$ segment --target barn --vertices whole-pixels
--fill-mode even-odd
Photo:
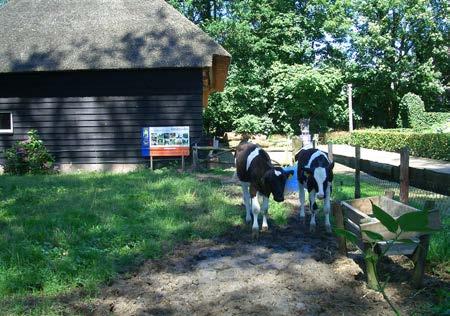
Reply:
[[[86,169],[91,170],[130,170],[147,160],[140,155],[141,128],[149,126],[190,126],[191,145],[202,138],[202,109],[207,105],[209,94],[214,91],[223,91],[231,58],[229,53],[200,29],[163,0],[100,0],[78,1],[42,0],[9,0],[0,10],[0,23],[2,30],[0,41],[0,164],[4,163],[3,152],[16,141],[24,139],[28,130],[36,129],[62,170]]]

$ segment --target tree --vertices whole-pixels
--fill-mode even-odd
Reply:
[[[351,35],[351,46],[348,67],[349,77],[355,82],[355,103],[359,105],[366,124],[382,125],[388,127],[394,127],[396,118],[398,114],[398,105],[402,96],[409,92],[420,95],[429,109],[438,108],[438,97],[444,93],[444,85],[446,81],[444,74],[448,73],[448,59],[447,52],[448,28],[445,24],[443,17],[448,5],[444,1],[404,0],[362,0],[354,2],[352,10],[353,28]]]
[[[210,133],[219,134],[231,129],[236,119],[246,114],[269,115],[281,132],[291,131],[298,132],[298,118],[302,115],[321,114],[320,118],[314,117],[318,129],[345,127],[347,118],[345,114],[344,97],[339,86],[350,82],[354,84],[354,100],[356,115],[361,118],[361,125],[394,127],[401,98],[409,92],[419,95],[424,102],[427,110],[449,110],[443,88],[448,85],[449,59],[447,54],[449,38],[446,14],[448,7],[447,2],[442,0],[312,0],[308,1],[288,0],[243,0],[239,1],[223,0],[167,0],[224,46],[233,56],[226,92],[210,96],[209,106],[205,112],[205,127]],[[309,100],[299,91],[323,93],[320,99],[314,93]],[[278,92],[287,96],[292,95],[292,99],[282,97]],[[332,80],[326,76],[335,76],[340,80]],[[333,86],[332,90],[327,90],[331,81]],[[318,84],[313,89],[309,84]],[[306,71],[299,74],[294,71]]]

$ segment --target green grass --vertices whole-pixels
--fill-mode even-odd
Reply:
[[[74,314],[74,310],[64,304],[65,298],[73,295],[84,300],[94,297],[101,286],[115,279],[118,274],[130,271],[146,259],[159,257],[168,252],[179,242],[218,236],[233,226],[243,224],[245,215],[241,202],[241,191],[239,186],[223,186],[218,176],[232,176],[232,171],[211,170],[209,179],[199,181],[195,176],[165,169],[153,172],[141,171],[127,174],[87,173],[67,175],[35,176],[0,176],[0,315],[19,314],[48,315],[65,313]],[[449,257],[449,221],[447,217],[445,231],[433,236],[429,256],[430,260],[445,262]],[[337,175],[332,197],[340,199],[351,199],[354,193],[352,177]],[[278,225],[286,225],[290,210],[286,204],[270,200],[270,219]],[[380,195],[382,188],[364,184],[362,188],[362,196]]]
[[[243,212],[236,198],[230,198],[223,190],[219,180],[200,182],[191,175],[166,170],[152,173],[143,171],[121,175],[93,173],[70,175],[38,176],[0,176],[0,299],[0,314],[17,314],[23,312],[27,301],[42,300],[34,314],[48,314],[57,310],[52,301],[55,297],[82,289],[84,293],[95,293],[99,286],[113,279],[120,272],[127,271],[148,258],[155,258],[170,250],[175,243],[187,240],[217,236],[232,226],[242,223]]]

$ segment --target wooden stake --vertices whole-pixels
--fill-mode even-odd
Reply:
[[[426,259],[429,247],[430,240],[430,236],[429,234],[423,235],[419,237],[420,242],[416,249],[415,258],[416,259],[414,263],[415,265],[412,280],[414,287],[418,288],[422,287],[425,268]]]
[[[409,147],[405,147],[401,149],[400,156],[400,180],[399,178],[400,184],[400,201],[405,204],[408,204],[409,200]]]
[[[333,202],[332,206],[332,210],[333,216],[335,223],[336,228],[344,229],[344,219],[343,215],[342,208],[339,202]],[[338,245],[339,253],[346,256],[347,254],[346,241],[344,237],[339,236],[337,237],[338,241]]]
[[[355,190],[354,195],[356,200],[357,199],[361,197],[360,184],[360,163],[361,153],[361,149],[359,145],[358,144],[355,148]]]
[[[182,158],[182,162],[181,160],[182,164],[182,169],[184,172],[185,168],[185,159],[183,154]]]
[[[193,147],[193,154],[192,161],[192,165],[194,172],[197,169],[198,165],[198,151],[196,143]]]
[[[150,156],[150,168],[153,172],[153,156]]]
[[[333,154],[333,145],[330,141],[328,144],[328,158],[330,161],[330,162],[334,161]]]
[[[313,147],[314,149],[317,148],[318,142],[318,136],[319,136],[318,134],[314,134],[313,137]]]
[[[353,117],[352,100],[352,84],[348,84],[348,101],[349,119],[349,132],[353,132]]]
[[[417,288],[421,288],[423,284],[423,278],[424,276],[426,259],[428,252],[430,240],[430,234],[418,237],[420,241],[412,257],[415,266],[412,279],[413,286]],[[429,211],[435,208],[435,202],[430,200],[425,201],[424,209]]]
[[[373,252],[373,251],[370,244],[364,244],[365,259],[364,257],[366,270],[367,283],[369,288],[376,290],[378,289],[378,284],[376,276],[376,268],[374,260],[370,258],[377,256],[377,254]]]

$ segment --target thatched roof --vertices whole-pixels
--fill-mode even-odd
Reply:
[[[1,29],[0,44],[0,73],[17,72],[116,69],[134,69],[176,67],[202,68],[207,67],[214,69],[213,57],[226,63],[219,67],[228,69],[230,54],[200,29],[163,0],[79,0],[75,1],[61,0],[9,0],[5,6],[0,7],[0,25]],[[220,82],[216,88],[213,84],[211,90],[220,90]]]

